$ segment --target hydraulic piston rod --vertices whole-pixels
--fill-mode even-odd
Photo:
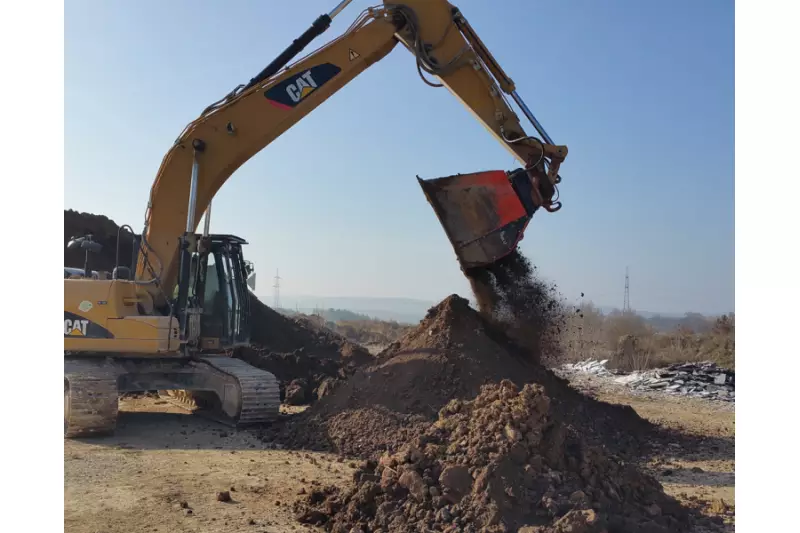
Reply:
[[[521,109],[525,115],[530,121],[537,131],[542,137],[545,142],[549,144],[555,144],[552,139],[547,133],[519,95],[516,90],[511,92],[511,96]]]
[[[198,158],[199,154],[203,152],[206,144],[201,140],[195,139],[192,144],[194,149],[190,183],[187,218],[186,232],[190,233],[194,232],[196,225],[195,213],[196,209],[198,181],[199,173],[199,162]]]

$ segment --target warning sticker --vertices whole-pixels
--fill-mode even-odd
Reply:
[[[359,54],[355,51],[353,49],[349,49],[349,60],[352,61],[360,57],[360,54]]]

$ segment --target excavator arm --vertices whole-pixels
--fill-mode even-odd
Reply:
[[[419,73],[427,83],[448,88],[519,162],[523,167],[508,177],[501,171],[419,181],[456,250],[463,266],[475,266],[494,260],[513,249],[533,211],[541,207],[554,212],[561,206],[552,199],[559,180],[558,170],[568,151],[564,146],[555,146],[516,93],[514,86],[458,10],[445,0],[407,0],[366,9],[343,35],[290,65],[289,61],[312,40],[326,30],[332,20],[350,0],[343,1],[331,13],[319,17],[312,26],[261,73],[209,107],[183,131],[164,158],[151,190],[136,275],[137,283],[148,288],[156,303],[163,304],[167,294],[171,294],[177,279],[180,247],[185,233],[194,233],[200,218],[219,189],[239,167],[369,67],[383,58],[400,42],[416,56]],[[505,97],[514,99],[538,131],[541,139],[527,134]],[[478,240],[491,233],[495,242],[487,249]]]

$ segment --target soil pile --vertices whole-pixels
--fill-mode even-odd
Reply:
[[[344,337],[326,328],[318,326],[307,320],[290,318],[275,311],[256,298],[251,298],[251,341],[269,352],[286,353],[301,350],[309,357],[335,359],[358,365],[374,360],[367,350],[360,346],[351,342]]]
[[[90,269],[98,271],[106,271],[111,272],[116,265],[116,259],[118,235],[119,228],[116,223],[105,216],[79,212],[72,210],[64,210],[64,266],[78,268],[84,268],[85,252],[79,249],[69,250],[65,247],[72,237],[81,237],[91,233],[94,241],[102,245],[102,251],[90,255]],[[133,258],[132,246],[133,242],[133,235],[124,229],[120,234],[120,264],[124,266],[131,266]]]
[[[344,493],[333,487],[315,491],[295,505],[298,521],[326,526],[326,530],[341,533],[356,531],[404,532],[408,531],[493,532],[523,531],[543,533],[664,532],[686,530],[688,516],[676,501],[666,495],[654,479],[586,444],[580,435],[551,416],[551,402],[540,385],[526,384],[521,390],[509,380],[485,386],[474,400],[452,400],[443,407],[436,420],[417,438],[393,454],[384,454],[379,461],[369,461],[354,474],[355,487]]]
[[[256,298],[251,298],[252,329],[251,334],[252,347],[238,350],[235,355],[251,364],[274,374],[280,383],[282,401],[292,405],[302,405],[311,403],[331,392],[360,366],[374,360],[367,350],[328,330],[314,325],[309,322],[286,317],[270,308]]]
[[[285,426],[265,429],[265,440],[277,440],[288,446],[330,450],[367,459],[387,451],[395,452],[406,442],[424,433],[428,425],[437,418],[439,410],[450,400],[475,398],[483,384],[509,379],[521,387],[528,382],[537,382],[547,389],[553,407],[551,412],[563,422],[584,428],[590,441],[609,446],[618,453],[639,453],[639,441],[633,436],[646,431],[651,427],[629,407],[614,406],[586,398],[548,370],[532,362],[528,351],[518,346],[499,328],[470,307],[468,301],[456,295],[452,295],[431,310],[420,324],[377,356],[376,363],[359,369],[349,380],[306,412],[287,422]]]

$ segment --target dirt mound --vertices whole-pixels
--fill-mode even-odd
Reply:
[[[85,252],[81,250],[69,250],[65,248],[71,237],[79,237],[89,234],[93,235],[93,240],[101,244],[103,248],[100,252],[90,256],[90,269],[98,271],[106,271],[111,272],[116,265],[117,241],[119,226],[112,220],[105,216],[79,212],[72,210],[64,210],[64,266],[79,268],[84,268]],[[132,265],[133,255],[132,250],[133,238],[130,232],[123,230],[120,234],[120,265],[128,266]]]
[[[551,416],[551,403],[541,386],[529,384],[520,389],[507,379],[498,384],[486,385],[473,401],[453,399],[442,408],[436,420],[412,443],[407,444],[394,454],[385,454],[377,461],[369,461],[355,473],[355,487],[344,493],[332,487],[315,491],[294,506],[300,522],[324,525],[329,532],[368,531],[447,531],[482,532],[532,531],[541,533],[662,532],[686,530],[688,516],[676,501],[665,495],[658,482],[585,443],[580,435]]]
[[[273,373],[280,382],[281,399],[289,404],[300,405],[311,403],[330,393],[362,365],[375,360],[366,349],[325,328],[312,323],[287,317],[275,311],[256,298],[251,298],[251,314],[252,326],[251,335],[252,347],[238,350],[236,356],[255,366]]]
[[[290,421],[282,428],[266,429],[264,439],[276,439],[289,446],[334,450],[348,455],[371,458],[387,450],[394,452],[410,439],[421,434],[446,403],[452,399],[474,399],[483,384],[509,379],[521,387],[530,381],[545,386],[553,406],[551,412],[566,424],[573,424],[584,429],[590,442],[607,445],[619,453],[639,453],[639,441],[635,436],[651,427],[628,407],[614,406],[589,399],[569,387],[568,383],[531,360],[528,351],[515,344],[502,330],[469,307],[467,300],[453,294],[431,310],[418,326],[377,356],[376,364],[362,367],[347,381],[305,413]]]
[[[330,393],[353,373],[357,367],[353,362],[335,358],[309,356],[305,348],[284,353],[272,352],[264,348],[255,346],[237,350],[235,356],[254,366],[271,372],[279,381],[282,402],[292,405],[307,405]]]
[[[303,350],[304,354],[310,357],[343,360],[359,365],[374,360],[366,349],[351,342],[342,336],[326,328],[317,326],[308,321],[296,320],[278,313],[254,297],[251,301],[251,316],[252,324],[251,339],[253,343],[270,352],[285,353]]]

